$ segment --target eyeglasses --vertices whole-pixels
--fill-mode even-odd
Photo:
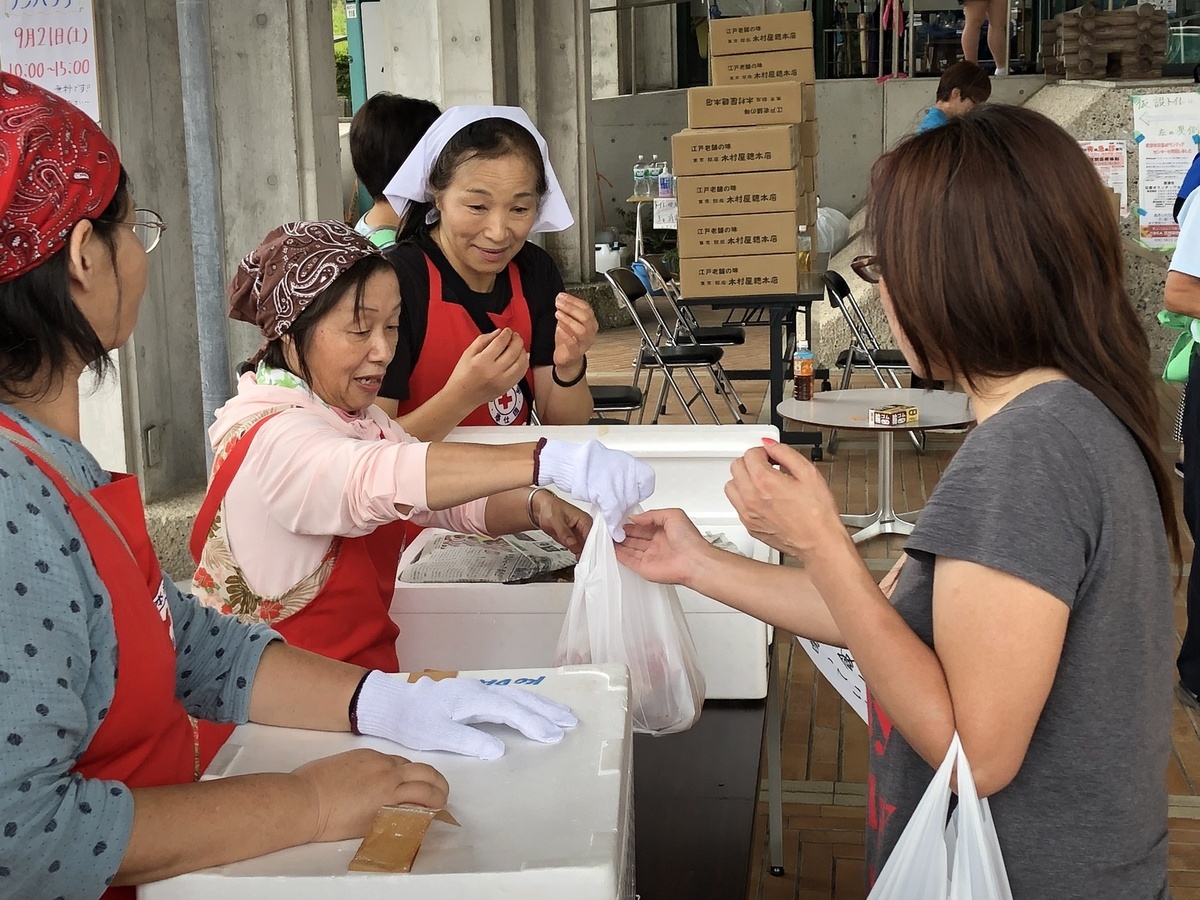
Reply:
[[[146,208],[136,208],[134,212],[134,221],[130,223],[134,234],[143,245],[147,253],[151,252],[158,244],[164,231],[167,227],[162,218],[157,212]]]
[[[146,253],[151,252],[158,244],[164,231],[167,227],[162,218],[157,212],[146,208],[137,208],[133,210],[133,222],[106,219],[102,220],[116,225],[124,225],[130,227],[136,237],[143,246]]]
[[[861,255],[852,260],[851,268],[860,279],[872,284],[876,284],[882,279],[881,262],[880,257],[873,255]]]

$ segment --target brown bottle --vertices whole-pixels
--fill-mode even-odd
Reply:
[[[813,400],[813,371],[814,357],[805,340],[798,340],[793,358],[794,382],[793,399],[803,401]]]

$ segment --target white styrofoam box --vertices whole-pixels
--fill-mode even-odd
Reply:
[[[542,745],[502,726],[479,725],[505,742],[506,754],[496,761],[482,761],[448,753],[414,752],[380,739],[252,725],[238,727],[205,774],[205,779],[263,772],[286,772],[317,758],[362,747],[398,754],[438,767],[452,786],[448,807],[462,827],[432,822],[410,873],[386,874],[347,871],[360,841],[311,844],[142,886],[137,893],[142,900],[319,900],[348,896],[361,900],[458,900],[469,897],[569,897],[575,900],[633,900],[632,749],[627,672],[620,666],[576,666],[545,670],[511,670],[463,673],[484,680],[510,681],[571,706],[580,721],[559,744]]]
[[[392,616],[402,630],[396,645],[401,666],[418,670],[425,668],[464,669],[551,665],[571,592],[570,584],[495,585],[489,584],[399,584],[392,603]],[[770,425],[656,426],[553,426],[518,428],[473,427],[455,429],[446,440],[485,443],[513,443],[545,437],[575,442],[598,439],[609,447],[631,453],[656,469],[656,492],[643,504],[646,509],[677,507],[684,509],[701,530],[724,533],[745,554],[765,562],[778,563],[778,553],[749,535],[724,493],[731,463],[751,447],[760,446],[762,437],[778,438],[778,430]],[[679,595],[705,677],[707,699],[760,699],[766,696],[770,628],[763,622],[683,587]],[[419,538],[405,551],[400,567],[412,559],[422,542]]]

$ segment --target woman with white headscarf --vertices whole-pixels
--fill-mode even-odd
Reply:
[[[545,141],[519,107],[452,107],[434,123],[384,192],[410,224],[389,256],[398,272],[403,303],[400,343],[380,390],[378,405],[397,418],[406,431],[425,440],[439,440],[457,425],[516,425],[528,423],[532,406],[542,424],[586,424],[593,406],[586,378],[586,354],[594,342],[599,326],[588,303],[565,292],[561,275],[550,254],[526,240],[531,233],[564,230],[575,223],[548,159]]]

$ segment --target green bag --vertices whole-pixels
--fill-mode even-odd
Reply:
[[[1200,320],[1181,314],[1163,310],[1157,314],[1159,323],[1170,329],[1182,331],[1170,352],[1161,378],[1167,383],[1186,383],[1189,378],[1193,348],[1200,337]]]

